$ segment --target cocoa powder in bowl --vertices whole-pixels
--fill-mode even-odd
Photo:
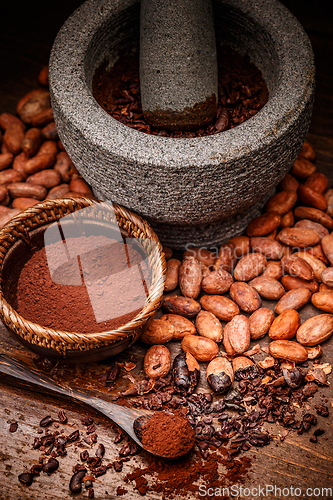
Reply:
[[[174,458],[182,456],[189,452],[193,447],[195,443],[195,433],[189,422],[179,410],[171,413],[162,412],[155,412],[142,428],[142,444],[145,449],[157,455],[167,458]]]
[[[142,248],[131,239],[124,237],[124,241],[119,241],[119,230],[116,238],[110,237],[110,232],[105,236],[99,225],[89,224],[89,230],[82,234],[52,242],[45,247],[44,240],[45,227],[30,234],[30,242],[18,241],[6,256],[3,272],[3,289],[6,300],[24,319],[55,330],[83,333],[103,332],[116,329],[127,323],[139,313],[146,301],[149,290],[149,271]]]

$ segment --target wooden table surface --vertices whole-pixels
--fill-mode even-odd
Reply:
[[[62,408],[68,416],[68,424],[63,425],[67,434],[78,428],[82,429],[80,418],[86,414],[95,418],[99,442],[103,443],[106,449],[105,462],[116,460],[120,446],[113,443],[115,435],[104,417],[85,407],[9,385],[2,377],[0,384],[0,500],[64,500],[73,498],[68,488],[73,466],[79,461],[80,448],[70,447],[66,456],[61,458],[60,470],[53,475],[41,474],[30,487],[21,486],[17,476],[39,460],[40,452],[31,448],[38,429],[40,419],[47,415],[57,416]],[[14,112],[18,99],[37,86],[37,75],[42,66],[47,63],[50,49],[55,35],[68,16],[82,2],[73,0],[22,2],[8,2],[2,7],[0,35],[0,112]],[[315,445],[309,441],[310,434],[299,435],[293,431],[289,433],[283,442],[278,438],[284,428],[275,426],[275,437],[269,446],[257,449],[253,448],[246,454],[252,457],[252,467],[245,485],[250,488],[267,485],[275,485],[279,488],[301,488],[303,498],[333,498],[324,494],[310,496],[305,494],[307,488],[333,488],[333,399],[331,386],[321,388],[303,412],[310,411],[315,403],[326,402],[330,409],[330,418],[318,417],[318,426],[326,430]],[[328,2],[306,2],[299,0],[284,0],[284,4],[293,12],[307,31],[314,49],[317,72],[317,86],[314,110],[308,137],[317,154],[316,167],[329,177],[329,187],[333,187],[333,29],[329,16]],[[68,365],[61,363],[55,367],[49,366],[51,375],[76,387],[85,387],[108,400],[109,394],[102,387],[99,378],[113,360],[87,365]],[[137,465],[147,463],[143,453],[125,463],[122,473],[117,473],[112,469],[96,480],[94,487],[96,499],[120,498],[116,495],[117,486],[125,486],[128,491],[122,498],[135,499],[142,497],[131,484],[125,485],[122,478]],[[0,353],[9,354],[33,367],[37,357],[19,345],[0,323]],[[321,361],[333,363],[333,338],[323,344],[324,354]],[[300,311],[302,321],[320,312],[309,305]],[[296,494],[284,495],[277,492],[264,497],[259,494],[254,498],[296,498]],[[131,348],[131,352],[143,354],[144,348],[138,344]],[[14,422],[18,423],[18,431],[9,433],[9,425]],[[173,354],[179,351],[179,343],[171,346]],[[138,363],[133,372],[139,374],[142,364]],[[150,494],[145,498],[161,498],[160,494]],[[122,378],[120,383],[124,388],[129,380]],[[87,498],[87,492],[83,491],[77,498]],[[259,344],[268,344],[264,338]]]

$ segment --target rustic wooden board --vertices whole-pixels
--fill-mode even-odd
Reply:
[[[81,448],[69,447],[67,456],[60,458],[60,470],[53,475],[41,474],[28,489],[19,483],[17,476],[37,461],[40,453],[31,447],[38,428],[40,419],[49,414],[55,416],[63,408],[69,418],[69,425],[63,426],[67,434],[78,428],[82,429],[80,418],[88,413],[97,423],[98,441],[106,446],[106,462],[116,460],[120,445],[112,443],[115,435],[106,418],[84,406],[11,386],[1,376],[0,383],[0,500],[65,500],[73,498],[68,489],[72,468],[78,461]],[[39,1],[29,3],[7,3],[2,12],[2,27],[0,31],[0,113],[5,111],[15,113],[16,103],[25,93],[36,87],[38,70],[47,63],[52,42],[58,30],[70,13],[83,2],[76,0],[44,2]],[[333,488],[333,400],[331,375],[331,385],[320,389],[302,412],[312,411],[314,404],[327,401],[330,411],[330,418],[318,417],[318,426],[326,430],[315,445],[309,441],[310,433],[298,435],[292,430],[282,443],[279,436],[285,429],[278,426],[270,428],[276,437],[270,445],[259,449],[252,448],[245,455],[252,458],[251,472],[245,486],[251,488],[270,484],[282,488],[299,487],[305,495],[306,488],[326,487]],[[284,0],[284,4],[299,18],[309,35],[315,52],[317,72],[317,87],[315,105],[308,138],[317,151],[317,168],[329,177],[331,188],[333,183],[333,28],[328,19],[324,1],[308,8],[301,0]],[[105,390],[98,377],[104,372],[113,360],[103,362],[86,365],[68,365],[61,363],[49,367],[47,373],[60,381],[69,381],[75,387],[82,387],[108,400],[113,392]],[[112,468],[94,483],[95,499],[123,498],[115,496],[117,487],[123,486],[129,491],[122,497],[130,500],[142,497],[131,485],[125,485],[122,478],[138,464],[146,465],[145,453],[141,453],[125,464],[122,473],[116,473]],[[14,357],[30,366],[35,367],[36,356],[23,348],[0,324],[0,352]],[[142,359],[145,349],[139,342],[129,350],[139,355],[141,360],[131,374],[142,378]],[[323,344],[324,351],[323,362],[333,362],[333,339]],[[302,321],[320,312],[308,304],[300,312]],[[129,384],[124,372],[116,386],[116,390],[124,390]],[[170,343],[173,358],[180,350],[179,343]],[[8,432],[11,422],[18,422],[18,430],[13,433]],[[279,491],[265,496],[270,499],[281,498]],[[156,494],[148,494],[148,499],[161,498]],[[198,391],[208,389],[202,381]],[[315,497],[325,500],[333,497],[322,495]],[[88,498],[85,491],[76,498]],[[281,497],[294,499],[295,495],[285,495]],[[264,338],[259,344],[267,345],[268,341]],[[272,308],[273,304],[266,301],[264,305]],[[255,498],[265,498],[259,494]],[[117,359],[124,360],[120,354]]]

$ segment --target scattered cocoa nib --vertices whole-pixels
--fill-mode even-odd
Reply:
[[[93,434],[95,432],[96,428],[94,424],[90,425],[87,428],[86,433],[89,434]]]
[[[59,461],[54,458],[50,458],[42,467],[42,470],[47,473],[50,474],[54,472],[58,469],[59,465]]]
[[[42,470],[42,466],[44,465],[40,464],[34,464],[30,469],[31,474],[36,475],[38,475]]]
[[[30,472],[26,472],[21,474],[18,476],[19,481],[26,486],[30,486],[32,484],[34,475]]]
[[[218,110],[213,123],[193,131],[176,131],[170,132],[163,129],[158,129],[146,123],[143,115],[140,96],[139,67],[138,57],[128,54],[121,56],[110,72],[106,70],[105,64],[98,68],[93,78],[93,94],[98,103],[114,118],[122,123],[139,131],[164,137],[187,138],[204,136],[222,132],[240,124],[256,114],[267,101],[268,91],[259,71],[255,68],[250,84],[244,68],[249,68],[249,63],[243,59],[231,49],[224,47],[218,49],[219,83]],[[119,82],[119,72],[124,76]],[[126,61],[126,68],[130,68],[130,70],[125,69],[124,60]]]
[[[328,406],[324,405],[315,405],[316,413],[321,416],[326,417],[330,416],[329,415],[329,413]]]
[[[81,417],[81,421],[84,426],[91,426],[93,423],[94,422],[92,418],[88,416]]]
[[[85,450],[81,452],[80,455],[80,459],[83,461],[87,461],[89,457],[89,454],[87,450]]]
[[[118,364],[114,364],[113,366],[100,376],[100,380],[104,386],[108,387],[113,386],[116,379],[119,376],[120,372],[120,368]]]
[[[324,430],[320,428],[315,430],[313,436],[310,437],[310,442],[315,443],[319,442],[318,441],[318,436],[323,435],[325,431]]]
[[[59,417],[60,422],[64,424],[67,423],[68,419],[66,415],[62,409],[58,414],[58,419]]]
[[[95,453],[96,457],[100,458],[104,458],[103,457],[105,453],[105,448],[103,444],[101,443],[100,443],[97,448],[97,449]]]
[[[9,428],[9,432],[16,432],[16,431],[18,427],[18,423],[16,422],[12,422],[14,423],[11,423]]]
[[[317,423],[317,419],[315,415],[308,413],[303,416],[302,423],[302,430],[307,431],[309,430],[311,426],[315,426]],[[299,433],[301,433],[300,431]]]
[[[98,477],[105,474],[107,470],[107,466],[106,465],[102,465],[104,466],[101,466],[95,470],[94,475],[95,473],[95,477]]]
[[[55,420],[50,416],[47,416],[45,417],[41,420],[39,424],[41,428],[42,427],[46,427],[52,424]]]
[[[123,467],[123,465],[122,461],[114,461],[113,464],[114,470],[117,472],[121,472]]]
[[[101,463],[101,458],[96,456],[94,457],[90,457],[87,459],[87,463],[89,466],[89,467],[93,469],[99,467]]]
[[[319,389],[317,384],[312,382],[310,382],[305,385],[302,391],[304,395],[304,396],[309,397],[313,396],[318,390]]]
[[[77,430],[75,431],[68,436],[67,437],[67,442],[73,442],[77,440],[78,440],[80,435],[79,430]]]
[[[77,493],[81,492],[82,488],[82,480],[88,470],[84,469],[74,473],[70,481],[69,488],[72,493]]]

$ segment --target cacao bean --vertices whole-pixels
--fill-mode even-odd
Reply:
[[[278,241],[292,247],[296,247],[303,248],[316,245],[320,241],[320,237],[317,232],[311,229],[300,228],[298,227],[294,227],[292,228],[285,228],[280,231],[277,236]]]
[[[281,191],[273,195],[267,202],[265,206],[265,212],[272,212],[276,213],[281,216],[285,215],[287,213],[292,210],[297,200],[297,192],[293,191]]]
[[[285,290],[281,283],[276,279],[264,276],[259,276],[247,283],[254,288],[259,294],[262,298],[270,300],[278,300],[285,294]]]
[[[242,235],[244,236],[236,236],[229,239],[228,243],[232,243],[234,246],[234,252],[237,258],[242,257],[242,256],[247,254],[251,251],[250,242],[250,238],[247,236]]]
[[[296,336],[297,341],[301,344],[305,346],[310,347],[315,346],[325,341],[330,338],[333,332],[333,315],[329,314],[321,314],[310,318],[305,321],[298,329]]]
[[[235,250],[235,245],[232,243],[226,243],[228,244],[221,245],[219,249],[218,255],[214,265],[214,270],[224,270],[228,272],[228,273],[232,273],[235,265],[237,261]]]
[[[251,313],[260,308],[262,303],[260,296],[256,290],[246,283],[240,282],[235,282],[230,288],[230,296],[233,301],[239,306],[239,308],[245,312]]]
[[[288,291],[292,289],[303,287],[307,288],[313,293],[317,292],[319,287],[317,282],[315,281],[306,281],[306,280],[291,276],[287,275],[287,276],[282,276],[281,283],[287,292]]]
[[[280,260],[283,254],[282,247],[280,243],[267,237],[253,237],[250,241],[251,248],[255,252],[263,254],[267,259],[274,260]]]
[[[316,172],[309,177],[308,177],[304,185],[305,186],[323,195],[327,190],[328,186],[328,180],[327,176],[320,172]]]
[[[179,354],[174,358],[172,371],[175,388],[177,392],[188,394],[192,394],[200,379],[200,367],[197,361],[194,357],[190,352],[184,352]]]
[[[307,206],[312,207],[326,212],[327,206],[327,201],[323,195],[316,191],[305,185],[300,185],[297,191],[297,194],[301,202]]]
[[[322,292],[317,292],[312,295],[311,300],[312,304],[318,309],[324,311],[324,312],[333,313],[333,295],[331,291],[324,291]]]
[[[171,258],[171,259],[167,261],[166,275],[165,276],[164,291],[168,292],[174,290],[178,285],[179,269],[181,265],[181,261],[177,259]]]
[[[184,352],[189,352],[198,361],[210,361],[218,355],[219,349],[217,343],[210,339],[205,337],[194,335],[188,335],[183,338],[181,343],[181,347]]]
[[[278,183],[278,188],[283,191],[297,191],[298,188],[300,184],[299,183],[295,177],[294,177],[289,173],[288,172],[279,184]]]
[[[281,259],[281,263],[283,270],[291,276],[300,278],[304,280],[310,281],[314,279],[314,272],[310,264],[305,260],[298,255],[294,254],[290,256],[286,256]]]
[[[279,227],[281,222],[281,215],[274,212],[268,212],[259,216],[251,221],[247,227],[246,232],[247,236],[251,238],[255,236],[266,236],[273,231]]]
[[[222,325],[217,317],[212,313],[208,311],[202,310],[197,314],[196,320],[196,327],[198,332],[201,336],[209,338],[217,343],[221,342],[223,335],[223,330]]]
[[[301,323],[300,317],[297,311],[292,309],[290,309],[283,312],[278,316],[274,320],[268,332],[269,336],[272,340],[286,340],[290,339],[294,337]]]
[[[201,285],[203,291],[208,294],[212,294],[216,295],[226,293],[229,289],[234,280],[231,274],[223,269],[219,269],[212,272],[203,278]]]
[[[186,335],[196,335],[196,329],[193,323],[188,319],[182,316],[175,314],[164,314],[160,319],[169,323],[173,326],[174,329],[173,340],[178,340],[182,339]]]
[[[249,322],[248,318],[243,315],[237,315],[227,324],[225,328],[227,328],[229,341],[234,351],[239,354],[243,353],[249,348],[250,342],[250,331]]]
[[[169,322],[158,319],[152,319],[148,324],[141,336],[140,339],[143,343],[151,345],[164,344],[172,339],[174,335],[174,329],[173,325]]]
[[[283,312],[289,309],[294,309],[298,311],[300,309],[310,300],[312,293],[309,289],[304,287],[299,287],[301,288],[296,288],[289,291],[279,300],[275,307],[275,313],[279,315]]]
[[[249,318],[249,322],[250,334],[251,339],[259,339],[265,336],[268,331],[274,319],[274,312],[267,308],[259,308],[251,314]]]
[[[307,219],[303,219],[296,222],[295,227],[300,227],[302,228],[315,230],[315,231],[319,234],[320,238],[322,238],[330,233],[329,232],[327,228],[321,224],[318,223]]]
[[[169,373],[171,366],[171,356],[169,351],[167,347],[163,345],[154,345],[147,350],[144,360],[144,370],[146,374],[149,378],[154,380],[159,378],[164,377]]]
[[[206,371],[206,375],[207,381],[214,393],[219,394],[225,393],[232,385],[234,379],[234,375],[232,365],[226,358],[222,357],[217,357],[210,362],[207,367]]]
[[[182,263],[179,269],[179,284],[181,291],[184,296],[189,298],[196,299],[201,291],[201,283],[202,279],[201,268],[199,261],[193,257],[187,257]]]
[[[190,247],[184,252],[183,257],[185,259],[189,257],[193,257],[195,258],[200,262],[208,266],[213,266],[217,257],[217,252],[208,249],[203,247]]]
[[[291,174],[301,179],[306,179],[316,171],[316,166],[312,163],[304,158],[301,158],[296,160],[291,170]]]
[[[225,321],[229,321],[235,316],[239,313],[239,308],[237,304],[232,300],[226,297],[218,295],[205,295],[200,298],[200,303],[203,309],[212,313],[220,320]]]
[[[267,264],[267,259],[263,254],[259,253],[253,253],[245,256],[241,257],[236,266],[234,270],[234,279],[238,281],[249,281],[259,275],[263,272]]]
[[[294,215],[295,219],[308,219],[321,224],[329,229],[333,229],[333,219],[326,213],[313,207],[309,207],[299,206],[294,209]]]
[[[163,308],[169,313],[174,314],[178,314],[187,318],[192,318],[200,311],[201,307],[199,303],[193,299],[185,297],[179,296],[173,296],[171,297],[164,297],[163,304]]]
[[[271,355],[275,358],[284,359],[289,361],[293,361],[300,364],[306,361],[308,356],[305,348],[300,344],[294,341],[288,340],[273,340],[269,345],[269,351]]]

